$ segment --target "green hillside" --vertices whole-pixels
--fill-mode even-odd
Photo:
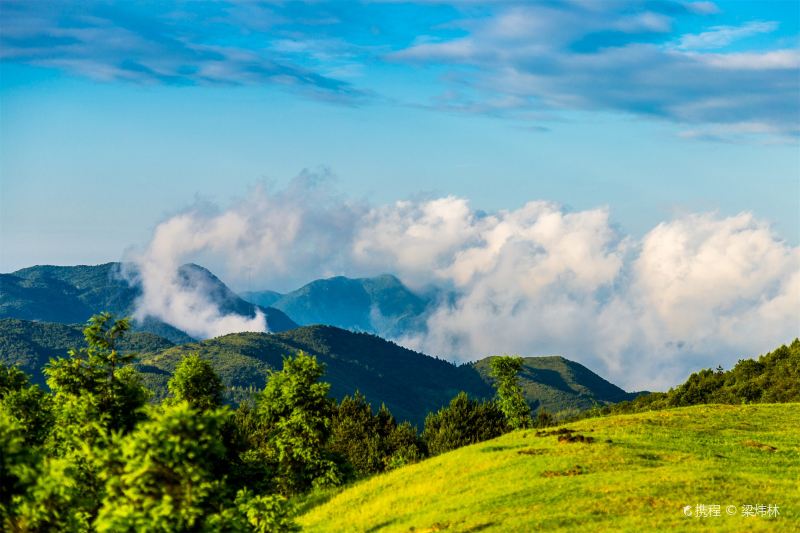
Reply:
[[[148,371],[172,372],[182,357],[190,353],[197,353],[209,359],[228,387],[261,389],[264,385],[268,368],[280,368],[283,355],[294,355],[299,349],[316,356],[326,365],[325,380],[332,384],[331,394],[338,399],[357,390],[361,391],[375,407],[384,402],[398,419],[411,421],[421,427],[427,413],[438,409],[448,403],[458,392],[463,391],[476,398],[491,398],[495,392],[487,375],[488,359],[458,367],[448,362],[409,350],[371,334],[353,332],[329,326],[308,326],[276,334],[239,333],[174,347],[157,354],[144,356],[141,362]],[[519,379],[526,397],[533,409],[543,408],[549,412],[574,411],[635,397],[598,376],[579,364],[560,357],[525,357],[525,368]],[[161,391],[169,375],[150,376],[149,385]]]
[[[231,334],[209,340],[177,346],[143,358],[141,362],[149,369],[153,367],[171,373],[185,355],[195,352],[208,359],[228,387],[263,389],[268,369],[280,369],[284,355],[293,355],[302,350],[317,357],[326,366],[325,381],[331,383],[331,395],[339,399],[359,389],[377,408],[383,401],[397,418],[421,425],[427,413],[444,405],[460,391],[464,390],[477,397],[491,397],[494,391],[476,374],[465,374],[451,363],[409,350],[370,334],[352,332],[328,326],[308,326],[276,334],[244,333]]]
[[[328,326],[307,326],[276,334],[244,333],[231,334],[209,340],[176,345],[151,333],[135,332],[126,337],[124,348],[141,354],[137,367],[157,399],[166,395],[166,383],[180,360],[187,354],[197,353],[210,360],[228,388],[228,398],[235,401],[264,386],[268,369],[281,368],[283,356],[296,354],[300,349],[316,356],[327,366],[325,379],[332,384],[331,394],[338,399],[357,390],[361,391],[376,408],[384,402],[399,420],[408,420],[421,427],[427,413],[439,409],[461,390],[476,398],[489,398],[495,394],[487,374],[488,360],[458,367],[448,362],[409,350],[371,334],[357,333]],[[564,410],[575,410],[632,397],[579,364],[557,357],[525,358],[525,367],[520,379],[526,398],[534,409],[543,408],[552,413]],[[42,368],[51,357],[64,355],[68,349],[85,345],[80,326],[7,319],[0,319],[0,362],[19,366],[38,383],[43,383]]]
[[[800,402],[800,339],[796,338],[792,342],[753,359],[740,359],[733,368],[726,371],[720,367],[715,370],[707,369],[694,373],[682,384],[665,392],[655,392],[638,396],[633,400],[598,408],[599,414],[624,413],[710,403],[740,404],[745,403],[777,403]]]
[[[629,393],[599,376],[581,364],[558,356],[548,357],[526,357],[519,378],[522,389],[533,409],[542,408],[551,413],[573,410],[584,410],[600,404],[607,404],[630,400],[637,397],[638,393]],[[486,383],[492,384],[493,380],[489,377],[491,356],[466,366],[465,369],[475,369]]]
[[[320,498],[308,500],[298,521],[306,531],[416,531],[501,532],[558,531],[798,531],[800,525],[800,404],[709,405],[584,420],[557,429],[517,431],[493,440],[463,448],[360,482],[312,508]],[[778,517],[759,516],[758,505],[778,506]],[[719,506],[720,516],[713,516],[715,504]]]
[[[124,266],[120,263],[107,263],[102,265],[58,266],[43,265],[26,268],[9,274],[0,274],[0,318],[13,318],[70,324],[84,323],[90,316],[101,311],[108,311],[117,316],[132,316],[135,310],[135,301],[142,294],[139,286],[129,283],[122,272]],[[242,300],[209,271],[198,265],[183,265],[179,272],[182,282],[188,286],[201,285],[211,300],[217,303],[223,313],[235,313],[247,316],[254,316],[257,306]],[[137,330],[150,332],[178,343],[194,340],[184,332],[153,318],[149,318],[134,325]],[[280,310],[269,308],[259,308],[265,314],[270,331],[283,331],[298,326]]]
[[[371,278],[352,279],[340,276],[327,279],[316,280],[296,290],[282,295],[273,291],[246,292],[241,295],[246,300],[259,305],[268,305],[281,310],[301,325],[325,324],[347,329],[376,333],[389,338],[424,328],[425,313],[431,299],[414,293],[394,276],[388,274]]]
[[[10,366],[16,366],[31,376],[32,381],[40,385],[44,384],[43,368],[52,357],[64,357],[69,349],[84,346],[83,325],[70,325],[13,319],[0,319],[0,363]],[[155,352],[174,346],[171,341],[148,332],[131,332],[121,340],[120,347],[122,352]]]

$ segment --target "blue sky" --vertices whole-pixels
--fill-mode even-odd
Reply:
[[[577,211],[606,205],[621,232],[639,237],[661,222],[683,213],[712,211],[726,217],[746,210],[771,223],[777,236],[795,244],[800,238],[800,61],[797,2],[419,2],[262,2],[94,3],[90,2],[3,2],[0,65],[1,271],[39,263],[73,264],[119,260],[126,248],[145,244],[156,224],[198,200],[225,205],[264,181],[279,189],[305,168],[328,175],[340,195],[379,204],[423,196],[455,195],[488,212],[519,207],[529,200],[550,200]]]

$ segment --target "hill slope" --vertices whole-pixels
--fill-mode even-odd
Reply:
[[[276,334],[244,333],[232,334],[205,341],[178,346],[142,358],[142,364],[171,373],[184,356],[196,352],[209,359],[227,386],[263,389],[268,369],[281,369],[283,355],[293,355],[302,350],[317,357],[327,367],[323,380],[331,384],[331,395],[338,399],[359,389],[376,409],[383,401],[396,417],[421,425],[427,412],[445,404],[462,389],[477,397],[491,397],[494,392],[476,373],[466,375],[451,363],[409,350],[370,334],[352,332],[328,326],[308,326]]]
[[[594,442],[560,442],[557,433],[539,437],[534,430],[515,432],[490,441],[460,449],[359,483],[300,516],[299,523],[307,531],[444,531],[526,532],[531,531],[664,531],[681,530],[746,531],[793,531],[800,522],[800,492],[797,487],[800,464],[800,404],[764,404],[737,406],[698,406],[671,410],[584,420],[568,425],[575,435],[591,436]],[[742,506],[778,505],[778,517],[742,516],[750,511]],[[720,505],[720,516],[697,516],[697,506]]]
[[[166,394],[166,382],[180,360],[189,353],[197,353],[209,359],[230,390],[232,398],[239,399],[250,390],[263,388],[268,370],[281,368],[283,355],[294,355],[300,349],[318,357],[327,367],[324,380],[332,384],[331,394],[338,399],[357,390],[362,391],[375,408],[385,402],[397,418],[411,421],[421,427],[427,412],[442,407],[461,390],[476,398],[489,398],[495,394],[486,373],[487,361],[458,367],[448,362],[406,349],[371,334],[357,333],[328,326],[308,326],[276,334],[241,333],[175,346],[164,338],[141,332],[130,335],[124,348],[140,353],[139,369],[144,375],[146,384],[160,397]],[[527,399],[534,409],[542,407],[552,413],[564,409],[579,409],[631,396],[578,364],[559,357],[527,358],[521,381]],[[39,383],[43,383],[42,369],[50,357],[66,355],[67,349],[84,345],[80,326],[44,323],[12,319],[0,319],[0,363],[17,364]]]
[[[396,277],[388,274],[371,278],[352,279],[341,276],[314,281],[294,291],[282,295],[273,291],[246,292],[241,295],[246,300],[261,305],[269,305],[283,311],[301,325],[324,324],[352,330],[376,333],[386,337],[394,337],[424,327],[425,312],[431,301],[430,297],[418,295],[410,290]]]
[[[581,364],[558,356],[547,357],[526,357],[518,379],[526,397],[533,409],[542,408],[551,413],[573,409],[581,410],[590,408],[598,404],[614,403],[634,399],[639,393],[629,393],[599,376]],[[467,365],[465,369],[470,367],[478,372],[483,380],[490,385],[494,382],[489,376],[492,356]]]
[[[64,357],[69,349],[84,346],[85,342],[82,332],[83,326],[38,322],[15,319],[0,319],[0,363],[10,366],[17,366],[29,375],[34,383],[44,385],[43,369],[51,357]],[[153,352],[165,349],[174,345],[171,341],[148,332],[130,332],[122,341],[119,347],[122,352]]]
[[[121,273],[123,265],[118,262],[91,266],[35,266],[19,270],[10,274],[0,274],[0,318],[13,318],[70,324],[84,323],[91,316],[101,311],[107,311],[119,316],[131,316],[135,309],[135,301],[141,294],[141,289],[136,285],[131,285]],[[209,293],[211,299],[219,305],[222,312],[254,316],[257,306],[242,300],[209,271],[196,265],[183,265],[180,271],[182,281],[188,286],[201,284]],[[135,329],[154,333],[178,343],[194,340],[184,332],[155,319],[150,318],[134,325]],[[298,326],[280,310],[269,308],[260,308],[267,318],[268,327],[273,331],[283,331]]]
[[[142,359],[142,364],[171,373],[182,357],[192,352],[209,358],[227,386],[261,389],[265,382],[267,369],[280,369],[283,355],[294,355],[299,349],[314,355],[327,366],[323,380],[332,384],[331,394],[338,399],[357,390],[361,391],[376,408],[384,402],[398,419],[411,421],[421,427],[427,413],[443,406],[461,390],[476,398],[491,398],[495,394],[490,379],[484,374],[489,365],[487,360],[458,367],[448,362],[409,350],[374,335],[349,331],[329,326],[307,326],[276,334],[240,333],[174,347]],[[564,410],[580,410],[598,404],[604,404],[634,397],[578,364],[560,357],[533,357],[525,359],[525,372],[519,377],[527,400],[534,409],[543,408],[552,413]],[[157,381],[166,383],[166,376]]]

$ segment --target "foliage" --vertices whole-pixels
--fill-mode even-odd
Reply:
[[[117,430],[130,431],[141,416],[141,410],[148,396],[136,372],[130,365],[135,357],[131,354],[122,354],[116,348],[117,340],[129,330],[130,324],[126,319],[116,320],[110,313],[102,313],[92,317],[84,331],[87,348],[69,350],[69,358],[52,360],[45,370],[48,385],[53,392],[59,426],[63,428],[73,428],[87,421],[97,420],[105,429],[112,431]],[[88,434],[81,430],[80,435],[84,437]]]
[[[719,367],[715,370],[705,369],[693,374],[682,384],[664,393],[658,392],[642,395],[630,401],[591,410],[581,414],[580,417],[594,416],[607,414],[626,413],[702,404],[735,404],[789,402],[800,402],[800,339],[796,339],[791,343],[780,347],[755,359],[742,359],[728,372]]]
[[[461,389],[476,397],[487,398],[493,394],[492,389],[475,372],[466,373],[451,363],[409,350],[373,335],[357,333],[326,326],[310,326],[275,334],[243,332],[179,346],[154,354],[143,356],[142,363],[172,374],[179,363],[187,355],[196,353],[210,362],[228,390],[230,400],[240,400],[249,396],[251,390],[263,390],[269,370],[281,369],[284,355],[294,355],[300,350],[314,357],[326,366],[326,381],[331,384],[330,395],[339,400],[359,389],[375,407],[384,402],[399,421],[407,420],[420,428],[428,411],[443,406]]]
[[[17,368],[0,365],[0,405],[20,423],[23,432],[26,445],[31,446],[37,446],[43,444],[49,433],[53,423],[53,416],[50,396],[46,394],[36,385],[30,385],[28,376]]]
[[[423,457],[422,445],[417,434],[416,429],[407,422],[398,425],[388,409],[383,404],[377,413],[373,413],[372,408],[364,396],[357,391],[353,396],[345,396],[336,408],[332,421],[332,427],[329,448],[332,452],[344,458],[347,464],[353,468],[355,475],[360,477],[380,472],[416,461]]]
[[[504,432],[506,425],[505,415],[494,401],[481,402],[477,400],[470,399],[466,393],[461,392],[451,400],[450,404],[434,413],[430,413],[426,419],[422,437],[426,444],[428,451],[431,455],[437,455],[467,445],[490,439],[500,435]]]
[[[519,382],[518,377],[523,365],[522,357],[497,356],[490,359],[491,377],[495,380],[494,385],[497,391],[496,401],[498,406],[505,416],[508,426],[513,430],[532,426],[531,411],[524,397]]]
[[[222,511],[227,489],[224,478],[224,460],[226,451],[221,435],[221,429],[229,413],[223,409],[201,411],[193,408],[186,401],[155,410],[148,421],[139,424],[137,428],[118,442],[119,457],[115,458],[116,467],[106,485],[107,489],[96,523],[98,531],[183,531],[204,528],[210,518]]]
[[[51,358],[62,357],[72,348],[86,344],[81,326],[13,319],[0,319],[0,364],[15,366],[31,376],[32,383],[45,387],[44,368]],[[168,340],[150,333],[138,331],[129,331],[122,337],[117,339],[118,352],[127,354],[132,352],[151,353],[167,349],[174,345]]]
[[[299,527],[293,520],[293,510],[287,499],[283,496],[275,494],[269,495],[256,495],[246,489],[238,491],[235,502],[242,524],[241,529],[261,533],[278,533],[300,531]]]
[[[107,471],[109,446],[115,432],[129,432],[140,419],[147,395],[130,363],[133,357],[117,351],[117,343],[129,329],[128,320],[114,320],[112,315],[105,313],[92,317],[84,331],[87,347],[70,351],[69,358],[52,360],[45,370],[52,393],[47,401],[40,401],[38,389],[27,388],[28,398],[17,397],[17,406],[24,400],[37,415],[27,415],[28,420],[53,418],[52,429],[29,437],[32,443],[42,442],[43,459],[41,474],[17,507],[21,522],[30,530],[85,530],[97,512],[104,493],[103,477]],[[2,402],[10,401],[7,395]]]
[[[461,389],[474,398],[487,399],[494,395],[489,374],[489,358],[470,364],[460,366],[406,349],[373,335],[352,332],[326,326],[310,326],[276,334],[238,333],[183,345],[158,349],[142,348],[139,362],[135,365],[147,387],[153,392],[153,399],[160,400],[168,396],[167,383],[178,364],[186,355],[197,354],[209,361],[226,386],[226,403],[236,404],[264,387],[268,370],[281,368],[283,355],[294,355],[301,349],[326,365],[326,379],[331,385],[330,395],[339,400],[359,389],[373,406],[386,404],[398,421],[406,420],[421,429],[427,413],[446,405]],[[526,358],[519,380],[526,399],[533,409],[544,408],[555,415],[567,409],[579,410],[635,397],[601,378],[581,365],[560,357]],[[19,364],[22,369],[34,376],[34,382],[44,385],[40,370],[49,357],[63,353],[80,342],[79,332],[70,340],[66,337],[51,346],[47,342],[50,330],[67,326],[20,321],[12,328],[8,321],[0,320],[0,359],[8,364]],[[129,332],[117,348],[124,351],[143,333]],[[16,356],[34,350],[38,355]],[[5,345],[3,340],[18,339]]]
[[[20,423],[4,405],[0,405],[0,526],[4,529],[16,529],[18,525],[18,516],[15,508],[19,501],[33,484],[38,474],[38,457],[31,447],[26,444],[25,431]]]
[[[316,484],[337,484],[340,478],[335,463],[325,454],[325,445],[330,434],[331,420],[334,404],[327,396],[330,385],[319,381],[324,372],[324,367],[312,356],[300,352],[294,357],[285,357],[282,371],[271,371],[264,391],[256,398],[256,414],[265,438],[261,445],[261,452],[275,465],[277,486],[282,494],[295,494],[304,491]]]
[[[191,354],[183,359],[176,369],[168,384],[168,388],[173,397],[174,401],[179,402],[185,401],[194,408],[200,410],[206,410],[221,406],[223,401],[224,385],[208,361],[195,354]]]

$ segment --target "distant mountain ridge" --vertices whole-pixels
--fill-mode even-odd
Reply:
[[[9,274],[0,274],[0,318],[13,318],[70,324],[82,324],[91,316],[102,310],[108,311],[118,316],[129,316],[134,313],[136,300],[141,294],[141,287],[130,283],[122,274],[123,264],[115,262],[100,265],[58,266],[42,265],[25,268]],[[197,265],[189,264],[181,267],[179,273],[184,283],[190,286],[202,283],[204,288],[223,313],[234,313],[252,317],[259,308],[265,315],[269,329],[273,331],[284,331],[298,325],[278,309],[257,306],[241,299],[209,271]],[[150,317],[135,324],[135,330],[148,331],[177,343],[184,343],[194,339],[186,333],[159,320]]]
[[[0,363],[12,366],[16,366],[31,376],[33,383],[44,385],[45,379],[42,371],[51,358],[66,356],[69,349],[84,346],[83,325],[72,325],[7,318],[2,318],[0,322]],[[173,342],[152,333],[139,331],[130,333],[124,337],[118,348],[124,352],[157,352],[174,346]]]
[[[312,281],[296,290],[283,294],[270,290],[241,293],[242,298],[255,304],[271,306],[284,312],[301,325],[325,324],[351,330],[375,333],[385,337],[396,337],[424,329],[426,314],[434,300],[434,296],[427,294],[418,294],[407,287],[394,275],[386,274],[370,278],[349,278],[340,276]]]
[[[147,333],[133,333],[122,349],[141,353],[137,366],[149,388],[159,397],[166,395],[166,383],[183,356],[196,353],[210,361],[229,389],[229,397],[245,397],[248,391],[263,389],[269,369],[281,369],[283,356],[296,354],[299,349],[316,356],[326,366],[325,381],[331,383],[331,395],[339,399],[358,390],[376,407],[384,402],[400,420],[408,420],[421,427],[427,413],[442,407],[461,390],[477,398],[489,398],[495,395],[487,372],[488,359],[461,366],[404,348],[374,335],[354,332],[329,326],[307,326],[276,334],[238,333],[176,346],[166,340]],[[576,410],[637,397],[613,385],[579,364],[560,357],[528,357],[520,381],[529,404],[535,409],[543,408],[552,413],[564,410]],[[44,383],[42,370],[50,357],[65,355],[68,348],[80,346],[83,342],[80,327],[12,319],[0,319],[0,363],[19,366],[33,376],[35,383]]]

